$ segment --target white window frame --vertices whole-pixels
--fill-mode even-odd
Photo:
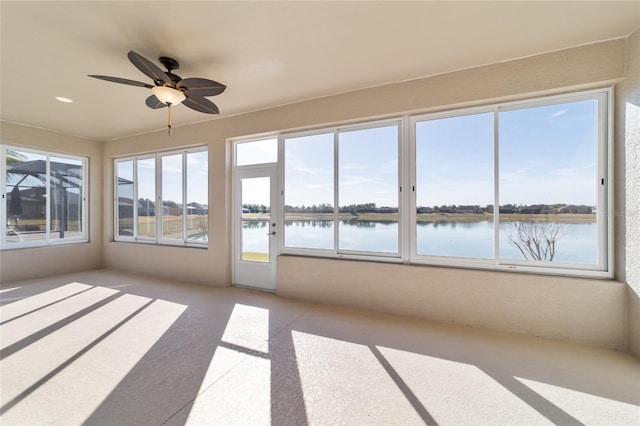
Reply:
[[[598,185],[598,190],[596,211],[598,240],[597,244],[598,256],[597,264],[588,264],[530,261],[499,258],[499,208],[494,208],[494,258],[487,259],[418,255],[415,231],[410,233],[412,240],[410,262],[418,264],[511,271],[528,272],[543,274],[580,276],[599,278],[613,278],[613,221],[608,213],[613,201],[613,173],[612,102],[613,92],[611,88],[599,89],[495,104],[486,107],[461,109],[440,113],[427,114],[411,117],[411,176],[412,186],[416,181],[416,164],[415,157],[416,136],[415,132],[416,124],[421,121],[489,112],[494,113],[494,206],[499,206],[499,145],[498,122],[500,112],[528,108],[532,108],[586,100],[598,99],[597,148],[597,179],[603,183]],[[416,195],[414,190],[412,196],[410,230],[416,229]]]
[[[88,180],[89,172],[89,159],[86,157],[51,151],[19,146],[0,144],[0,173],[2,177],[0,180],[0,191],[2,198],[0,205],[0,250],[7,250],[36,247],[52,246],[84,243],[88,243],[88,212],[87,193],[89,184]],[[12,150],[42,155],[46,157],[46,195],[50,194],[50,162],[51,157],[56,157],[79,161],[82,163],[82,187],[80,198],[82,204],[81,231],[79,236],[56,239],[51,239],[51,205],[50,207],[51,197],[47,195],[46,204],[46,238],[42,240],[14,242],[8,243],[6,239],[8,216],[6,198],[7,200],[6,181],[6,154],[8,150]]]
[[[406,209],[403,202],[406,197],[402,191],[405,181],[405,177],[403,173],[403,166],[406,159],[406,151],[404,142],[406,131],[406,118],[394,118],[389,119],[315,129],[315,130],[284,133],[279,136],[279,146],[280,190],[282,197],[280,204],[281,214],[284,218],[284,204],[285,178],[284,174],[286,158],[284,156],[284,143],[286,139],[325,134],[333,134],[334,197],[333,201],[334,205],[333,220],[334,224],[333,249],[323,249],[288,247],[284,245],[284,236],[286,232],[283,219],[278,223],[281,230],[279,242],[279,253],[310,256],[363,260],[378,260],[387,262],[402,263],[406,242],[406,223],[402,219],[406,214]],[[397,150],[398,154],[397,189],[398,211],[398,251],[394,253],[371,251],[345,250],[339,248],[339,139],[340,132],[345,132],[380,128],[397,126],[398,130]]]
[[[409,144],[410,156],[409,169],[411,186],[410,197],[410,204],[409,231],[411,244],[409,252],[409,263],[439,266],[448,266],[466,268],[494,268],[497,263],[491,258],[480,258],[428,255],[421,255],[417,253],[417,193],[416,188],[417,184],[416,139],[416,124],[423,121],[443,119],[495,112],[497,108],[490,106],[483,106],[419,115],[410,117],[409,121],[410,133]],[[497,137],[494,132],[494,150],[493,154],[494,160],[494,183],[497,179]],[[496,237],[494,239],[494,254],[497,246]],[[494,200],[498,188],[494,185]],[[494,223],[498,217],[494,214]],[[494,130],[498,124],[494,123]]]
[[[132,242],[146,244],[150,244],[204,248],[208,248],[208,241],[187,240],[187,216],[186,212],[187,196],[187,154],[201,152],[208,152],[207,146],[194,148],[166,151],[149,154],[117,158],[113,159],[114,181],[114,241],[121,242]],[[162,158],[173,155],[181,155],[182,197],[182,239],[171,239],[163,238],[162,229],[164,211],[162,195]],[[155,161],[155,234],[153,238],[138,235],[138,213],[137,204],[138,188],[137,163],[141,160],[147,160],[153,158]],[[133,213],[133,236],[124,236],[118,235],[118,198],[117,189],[118,183],[117,162],[133,161],[133,200],[134,204]],[[207,186],[209,183],[209,171],[207,167]]]
[[[231,139],[235,164],[235,144],[278,137],[278,193],[280,200],[277,222],[280,232],[278,238],[278,254],[412,264],[553,275],[611,279],[614,275],[613,217],[611,213],[614,192],[613,167],[613,90],[610,86],[596,89],[541,96],[523,97],[519,100],[492,103],[473,107],[456,108],[374,120],[281,132],[267,136],[250,136]],[[590,99],[598,98],[597,159],[598,179],[604,179],[598,190],[597,203],[598,263],[593,265],[549,262],[523,261],[499,258],[499,208],[494,209],[494,257],[489,259],[417,255],[416,215],[416,144],[415,123],[427,119],[434,119],[489,112],[494,114],[494,206],[499,206],[499,179],[498,120],[500,112],[518,108],[533,107]],[[398,123],[399,135],[398,157],[399,209],[399,236],[398,243],[399,253],[390,255],[377,252],[355,252],[338,249],[339,182],[338,157],[338,132],[343,131],[380,127]],[[330,249],[301,248],[284,246],[285,162],[285,139],[317,135],[320,134],[334,134],[334,246]]]
[[[232,159],[233,167],[237,169],[241,169],[245,167],[252,167],[257,166],[277,164],[280,157],[279,146],[279,135],[273,135],[271,136],[264,136],[260,137],[235,139],[231,141],[232,145],[233,151]],[[264,161],[252,163],[248,163],[240,165],[238,163],[238,147],[241,145],[271,141],[275,139],[276,145],[276,157],[275,161]]]

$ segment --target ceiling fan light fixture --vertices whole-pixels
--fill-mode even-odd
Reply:
[[[186,97],[184,93],[178,90],[165,86],[156,86],[151,89],[153,93],[158,99],[161,102],[165,104],[176,105],[181,103]]]

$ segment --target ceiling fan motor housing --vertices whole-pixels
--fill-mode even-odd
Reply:
[[[167,69],[169,71],[171,71],[175,69],[179,69],[179,62],[176,60],[172,58],[162,56],[164,57],[159,57],[159,62],[163,64]]]
[[[172,73],[172,71],[179,68],[179,62],[172,58],[163,56],[159,58],[159,62],[163,64],[168,71],[165,73],[171,80],[173,84],[173,88],[182,78],[177,75]],[[155,83],[158,85],[163,85],[163,82],[159,81]]]

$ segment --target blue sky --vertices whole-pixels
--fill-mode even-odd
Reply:
[[[557,203],[595,205],[597,183],[597,100],[587,100],[525,109],[506,110],[499,113],[500,204],[528,205]],[[494,202],[494,157],[493,112],[420,121],[416,126],[416,162],[417,206],[465,204],[485,206]],[[381,127],[339,132],[339,185],[341,205],[375,202],[377,206],[398,206],[398,127],[394,124]],[[285,139],[285,203],[292,206],[334,204],[334,140],[332,132]],[[246,164],[277,161],[277,138],[266,140],[237,145],[239,158]],[[180,199],[180,162],[165,156],[163,186],[165,199]],[[268,189],[264,182],[254,181],[245,185],[246,199],[259,204],[269,205]],[[206,180],[202,170],[206,170],[206,154],[189,154],[189,168],[202,174],[188,178]],[[206,203],[206,186],[193,185],[188,200]],[[140,181],[139,195],[153,194],[153,187]],[[152,173],[152,169],[145,171],[144,162],[139,162],[139,174]]]
[[[204,205],[208,204],[208,174],[207,170],[208,160],[208,155],[207,151],[187,153],[187,203],[196,202]],[[163,200],[174,201],[182,204],[182,154],[162,156],[162,180]],[[155,157],[137,159],[137,166],[138,198],[143,198],[155,200],[157,196],[155,192]],[[118,162],[118,176],[133,181],[133,172],[132,161]],[[131,196],[131,194],[122,193],[123,196]]]
[[[423,121],[416,124],[416,160],[417,206],[465,205],[478,205],[485,206],[493,203],[494,174],[493,113],[478,114]]]
[[[509,203],[520,204],[544,203],[548,204],[557,203],[595,205],[597,197],[596,190],[597,180],[597,102],[593,100],[504,112],[500,114],[500,196],[501,204]]]
[[[595,205],[597,175],[596,100],[569,103],[499,112],[500,204],[528,205],[557,203]],[[416,129],[416,161],[417,205],[422,206],[471,204],[485,206],[494,202],[494,155],[493,112],[420,121]],[[374,202],[379,206],[397,206],[397,126],[386,126],[381,128],[344,132],[339,135],[340,205]],[[333,204],[333,133],[286,139],[285,144],[286,205]]]

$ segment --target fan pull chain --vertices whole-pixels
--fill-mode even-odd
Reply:
[[[172,135],[172,131],[171,116],[171,103],[168,102],[167,104],[168,108],[168,134],[171,138]]]

